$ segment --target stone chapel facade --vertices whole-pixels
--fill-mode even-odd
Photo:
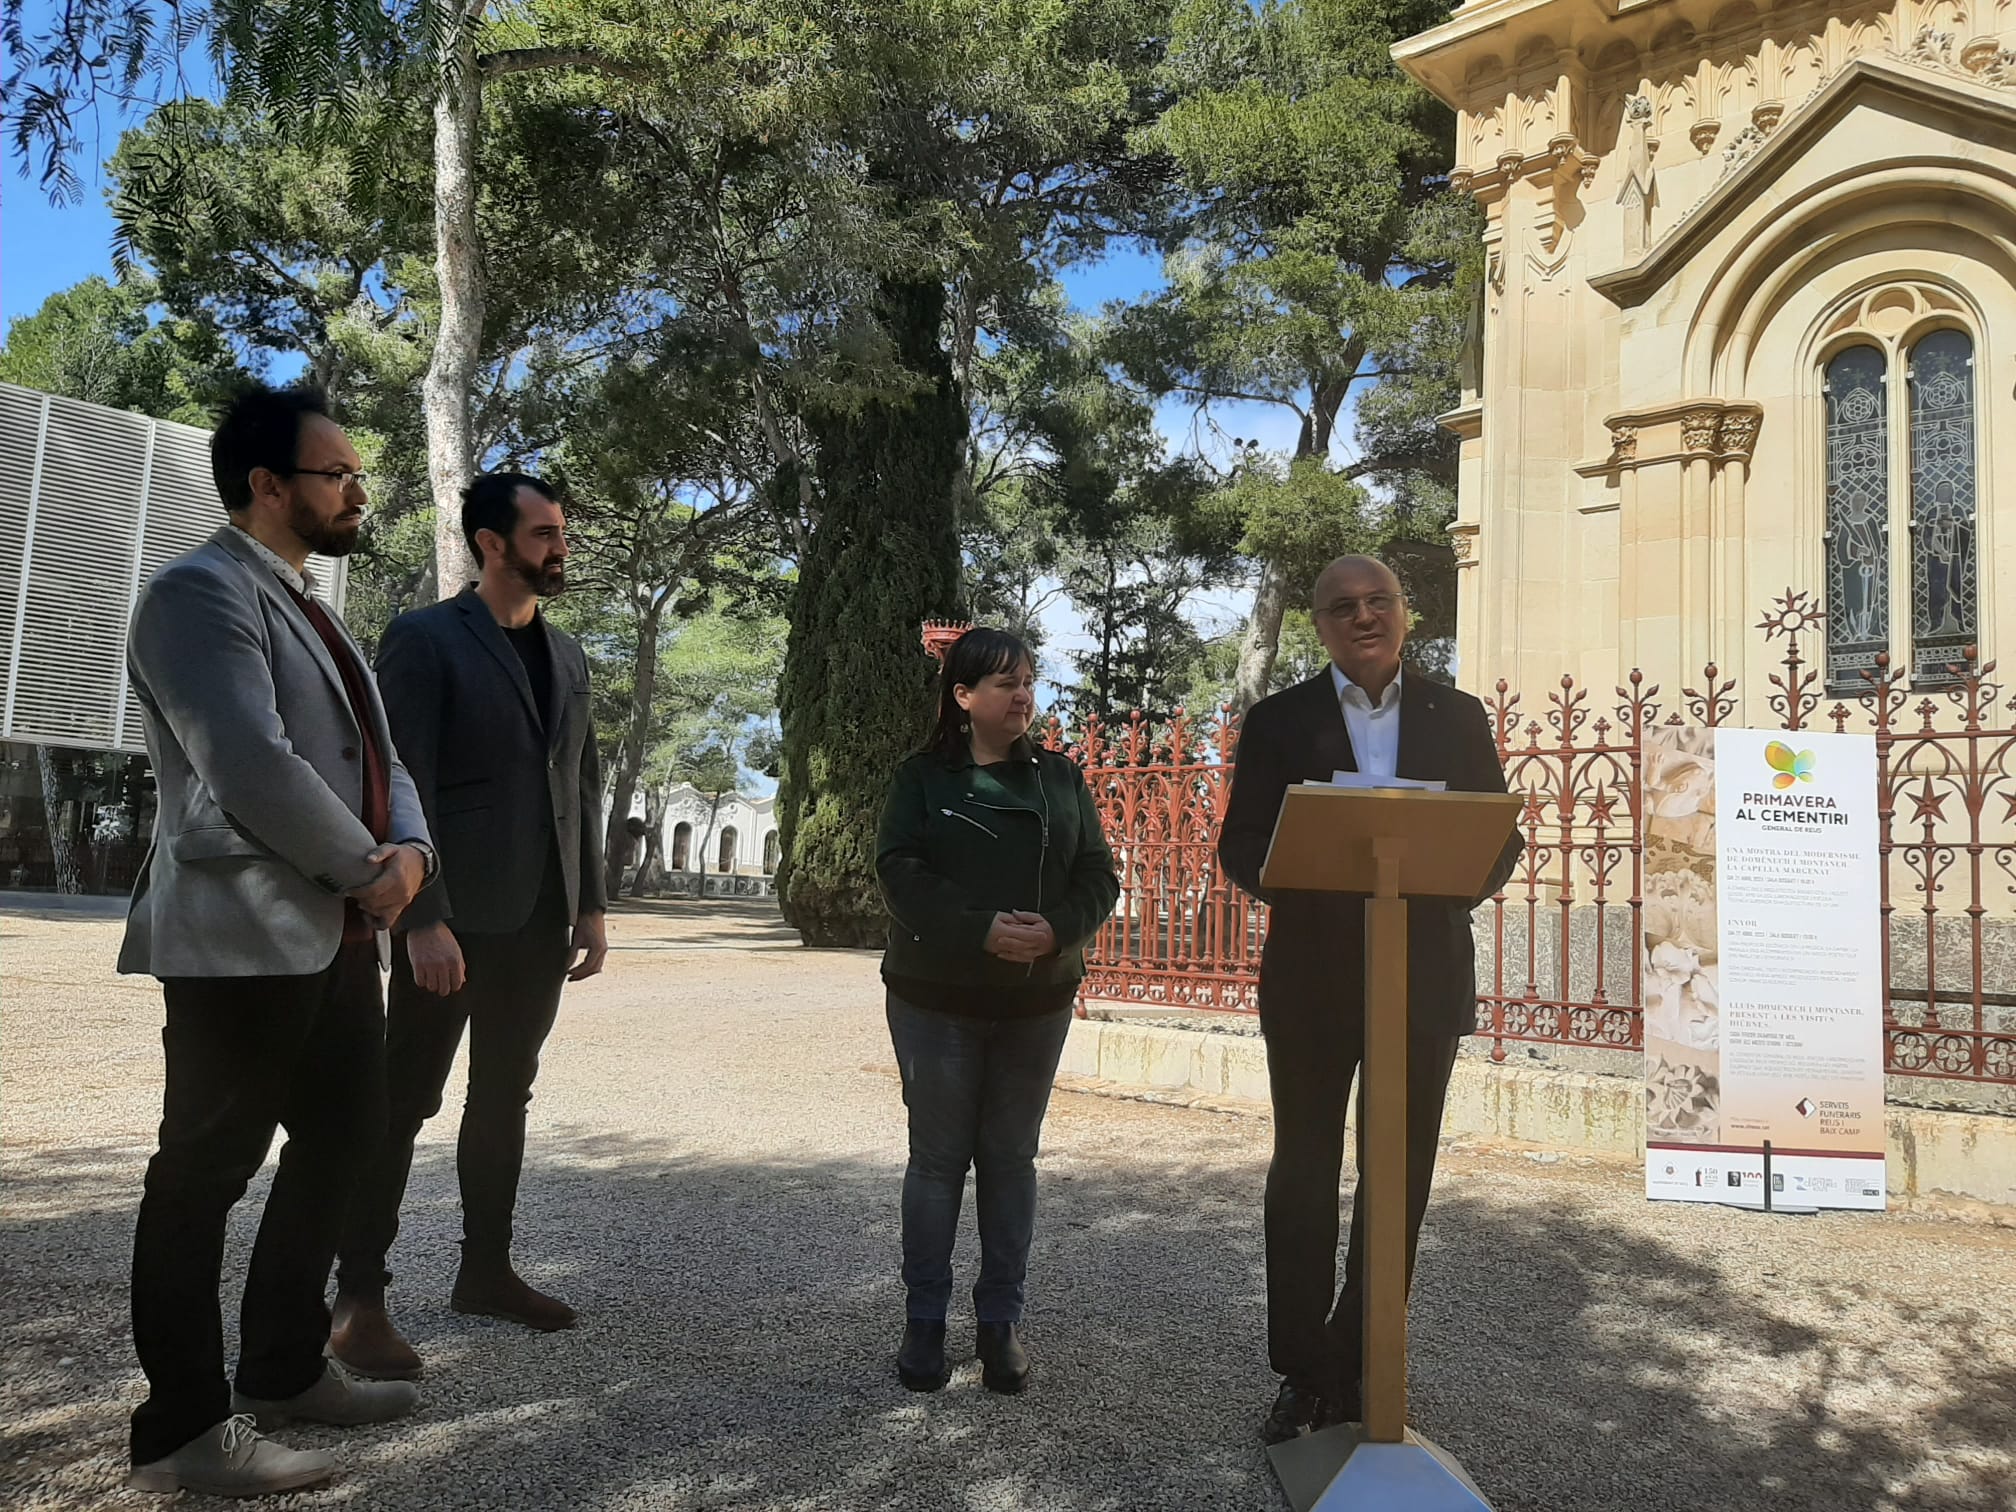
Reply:
[[[1825,628],[1803,648],[1834,690],[1853,691],[1884,652],[1920,686],[1938,686],[1968,644],[1993,660],[2001,628],[2016,625],[2016,557],[2016,415],[2016,0],[1908,0],[1842,5],[1706,0],[1470,0],[1445,24],[1394,49],[1400,65],[1458,112],[1455,179],[1485,210],[1486,276],[1463,404],[1443,421],[1462,438],[1458,520],[1460,677],[1478,692],[1505,678],[1534,706],[1565,672],[1604,696],[1635,666],[1674,691],[1712,660],[1742,691],[1741,719],[1770,724],[1765,677],[1780,655],[1753,627],[1787,586],[1808,592]]]

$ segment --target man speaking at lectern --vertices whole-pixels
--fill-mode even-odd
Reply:
[[[1473,696],[1401,671],[1408,610],[1398,577],[1377,559],[1348,555],[1323,570],[1312,595],[1315,626],[1333,663],[1314,678],[1260,701],[1246,715],[1238,742],[1234,782],[1219,842],[1220,862],[1235,884],[1272,905],[1260,977],[1260,1017],[1268,1054],[1275,1140],[1265,1193],[1269,1355],[1283,1385],[1261,1431],[1266,1443],[1281,1443],[1305,1431],[1360,1419],[1364,1264],[1362,1211],[1355,1192],[1342,1291],[1335,1285],[1345,1112],[1364,1046],[1364,899],[1342,894],[1261,888],[1261,874],[1287,787],[1300,782],[1329,782],[1336,771],[1441,781],[1451,790],[1504,793],[1506,785],[1485,709]],[[1408,908],[1408,1268],[1427,1206],[1446,1091],[1461,1036],[1474,1031],[1476,992],[1470,903],[1418,898]],[[1524,840],[1515,830],[1483,894],[1489,898],[1510,876]]]

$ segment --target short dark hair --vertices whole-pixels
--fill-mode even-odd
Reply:
[[[298,461],[298,447],[303,418],[312,415],[330,417],[327,395],[311,384],[279,389],[256,383],[231,398],[218,412],[210,446],[214,482],[227,512],[238,513],[250,508],[253,498],[248,474],[260,466],[282,475],[291,473]]]
[[[519,488],[529,488],[549,500],[557,502],[557,495],[549,485],[534,476],[515,472],[497,472],[477,476],[462,493],[462,529],[472,555],[480,567],[484,555],[477,541],[478,531],[488,529],[509,540],[519,520],[516,499]]]
[[[1026,663],[1034,668],[1034,658],[1024,640],[1007,631],[991,627],[974,627],[959,637],[947,651],[941,671],[938,710],[926,749],[948,758],[956,758],[967,748],[966,713],[958,704],[953,692],[957,686],[976,687],[988,676],[1011,671]]]

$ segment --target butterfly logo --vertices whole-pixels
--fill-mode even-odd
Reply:
[[[1775,774],[1772,780],[1775,788],[1782,790],[1792,787],[1797,782],[1812,782],[1816,759],[1810,750],[1795,753],[1787,744],[1774,741],[1767,745],[1764,756]]]

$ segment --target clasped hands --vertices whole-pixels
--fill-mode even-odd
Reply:
[[[364,859],[380,868],[371,881],[349,890],[348,896],[354,899],[375,929],[390,929],[425,884],[426,866],[419,849],[406,844],[385,844],[375,847]]]
[[[984,943],[984,950],[1002,959],[1017,963],[1031,963],[1056,951],[1057,944],[1053,928],[1040,914],[1024,911],[996,913]]]

